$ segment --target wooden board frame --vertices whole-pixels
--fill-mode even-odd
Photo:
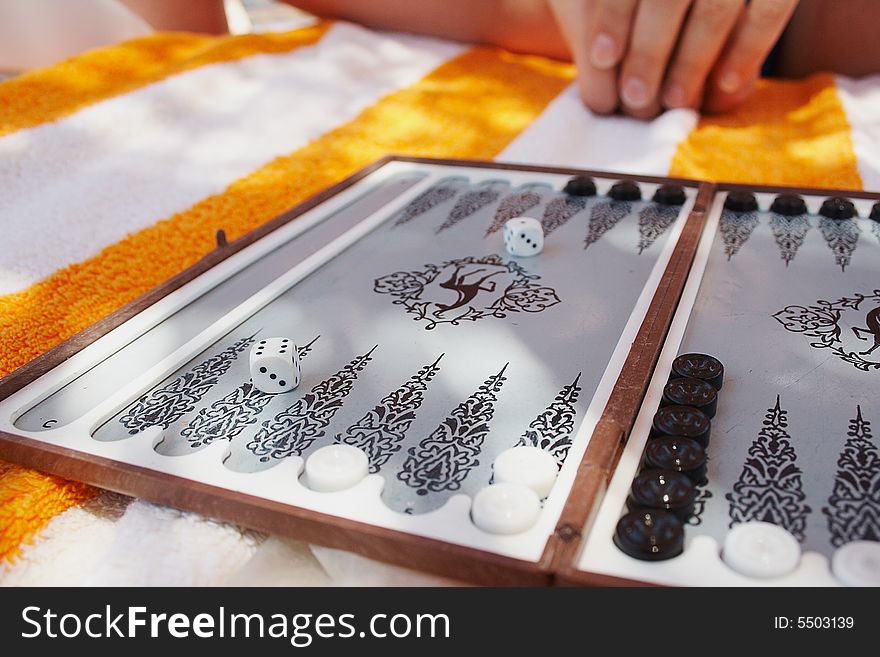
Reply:
[[[607,417],[610,423],[612,417],[628,421],[625,432],[621,433],[617,449],[607,460],[608,468],[604,472],[603,485],[584,483],[584,492],[579,501],[575,499],[576,487],[571,488],[566,509],[571,508],[572,524],[583,520],[582,528],[563,550],[556,551],[561,561],[554,565],[554,586],[659,586],[653,583],[581,570],[577,565],[584,537],[591,527],[639,412],[650,378],[650,374],[639,401],[628,417],[624,411],[624,404],[633,398],[621,399],[621,407],[611,408],[618,391],[617,386],[592,437],[596,438]],[[763,185],[720,182],[715,184],[704,183],[693,211],[702,213],[699,232],[694,236],[686,232],[682,234],[680,241],[694,237],[693,249],[681,282],[680,288],[654,359],[655,365],[663,346],[691,267],[708,214],[713,204],[716,193],[738,191],[771,194],[792,194],[808,196],[842,197],[880,202],[880,192],[777,185]],[[618,380],[618,386],[622,383],[638,345],[638,340],[634,346]],[[676,262],[676,257],[674,253],[661,286],[675,272],[671,272]],[[660,287],[646,318],[645,324],[652,315],[653,306],[657,302],[661,292]],[[582,470],[587,464],[592,440],[581,464]],[[607,431],[619,430],[621,428],[610,425]],[[658,312],[663,312],[669,308],[665,305]],[[639,337],[647,327],[643,324]],[[565,517],[565,510],[559,524]]]
[[[10,433],[0,432],[0,459],[113,491],[186,510],[252,528],[334,548],[343,549],[393,564],[475,584],[540,586],[553,584],[556,572],[569,572],[578,552],[584,530],[601,499],[639,409],[685,283],[715,186],[688,179],[631,175],[576,169],[464,160],[423,158],[391,155],[377,161],[230,243],[220,230],[217,236],[218,246],[193,265],[21,367],[0,380],[0,401],[10,396],[117,327],[234,254],[344,190],[389,163],[397,162],[569,175],[588,175],[650,183],[675,183],[698,189],[697,198],[603,413],[593,433],[556,526],[536,563],[367,524],[284,504],[50,444]]]

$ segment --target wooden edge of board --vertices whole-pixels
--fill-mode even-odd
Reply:
[[[536,586],[550,584],[556,571],[574,562],[591,509],[598,505],[632,423],[658,354],[651,355],[654,343],[662,345],[668,326],[663,311],[677,304],[680,267],[688,269],[693,256],[690,239],[682,244],[687,235],[701,230],[703,213],[714,186],[688,179],[633,175],[568,168],[450,159],[440,159],[387,155],[233,241],[218,240],[218,246],[193,265],[0,379],[0,400],[5,399],[144,310],[234,254],[339,193],[389,163],[394,162],[628,179],[641,182],[679,184],[700,189],[693,209],[617,382],[627,386],[620,400],[614,392],[596,428],[556,528],[536,563],[295,507],[45,443],[13,434],[0,432],[0,458],[59,476],[260,530],[349,551],[393,564],[477,584]],[[635,405],[630,418],[625,411]]]
[[[552,555],[551,568],[561,582],[607,585],[614,578],[586,576],[576,566],[584,537],[592,525],[624,447],[638,415],[686,283],[706,221],[706,217],[715,192],[714,184],[702,184],[699,193],[617,380],[584,454],[573,485],[559,519],[554,537],[557,547]]]
[[[226,489],[141,467],[123,463],[7,433],[0,433],[0,458],[65,478],[75,479],[94,486],[200,514],[260,531],[288,536],[302,541],[350,551],[385,562],[465,582],[498,586],[547,586],[551,576],[542,562],[530,562],[330,515]]]
[[[783,185],[760,185],[726,182],[714,183],[717,192],[740,191],[759,193],[782,194],[794,194],[815,196],[840,197],[847,197],[859,199],[880,200],[880,192],[875,192],[860,190],[845,190],[830,188],[789,186]]]
[[[609,179],[625,179],[648,183],[669,184],[678,184],[691,187],[699,187],[705,183],[694,179],[671,177],[665,177],[583,169],[518,163],[487,161],[468,159],[441,159],[413,156],[393,155],[390,160],[418,164],[453,166],[512,171],[522,171],[532,173],[546,173],[564,175],[584,175]]]

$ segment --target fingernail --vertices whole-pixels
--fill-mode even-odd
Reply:
[[[685,105],[685,96],[683,88],[677,84],[671,84],[665,89],[663,96],[663,102],[668,107],[679,107]]]
[[[596,68],[607,68],[613,66],[616,62],[616,49],[614,39],[610,36],[604,33],[599,33],[594,40],[590,54],[591,62]]]
[[[647,85],[640,78],[630,78],[623,84],[621,95],[624,102],[627,106],[635,109],[639,109],[648,105],[650,101]]]
[[[728,71],[720,76],[718,83],[719,88],[726,93],[732,93],[738,90],[741,85],[741,80],[739,75],[733,71]]]

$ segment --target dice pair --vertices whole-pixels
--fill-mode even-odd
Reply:
[[[504,224],[503,235],[505,246],[509,254],[518,257],[537,255],[543,249],[544,241],[544,234],[542,225],[538,220],[528,217],[515,217]]]
[[[275,394],[290,391],[299,385],[301,377],[301,369],[299,355],[296,345],[289,338],[276,337],[260,340],[251,348],[249,360],[251,378],[255,387],[264,393]]]

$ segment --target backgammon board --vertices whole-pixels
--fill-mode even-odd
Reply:
[[[629,580],[670,584],[795,582],[835,584],[827,561],[839,547],[861,538],[876,541],[878,460],[869,423],[879,414],[880,328],[872,311],[880,306],[880,224],[871,219],[871,195],[850,195],[856,217],[819,209],[829,194],[804,196],[807,206],[769,209],[783,190],[731,190],[691,181],[476,162],[389,157],[233,243],[218,235],[218,247],[194,267],[0,381],[0,457],[111,489],[467,582],[536,584]],[[692,487],[692,510],[682,517],[682,554],[649,562],[624,553],[612,539],[642,457],[675,355],[691,352],[712,354],[726,367],[709,441],[707,475]],[[761,519],[785,528],[805,551],[795,571],[776,578],[745,577],[717,555],[731,525]],[[256,385],[249,358],[275,336],[291,341],[302,370],[298,387],[279,393]],[[537,256],[512,256],[505,247],[505,222],[522,215],[540,221],[545,243]],[[363,461],[363,472],[345,485],[319,486],[317,473],[351,452]],[[852,511],[847,464],[854,458],[876,488]],[[511,472],[527,477],[532,461],[511,462],[528,447],[542,458],[544,481],[538,488],[510,482]],[[766,462],[786,476],[767,475]]]
[[[849,195],[849,199],[791,191],[721,186],[716,194],[686,287],[641,411],[574,571],[663,584],[778,585],[877,585],[880,530],[880,456],[876,428],[880,419],[880,227],[876,195]],[[683,552],[653,561],[636,559],[619,549],[619,523],[640,470],[650,469],[657,449],[657,412],[667,400],[683,354],[713,354],[725,367],[706,449],[705,475],[697,478],[693,511],[685,522]],[[785,531],[759,526],[750,548],[759,559],[755,571],[738,567],[735,527],[758,521]]]

